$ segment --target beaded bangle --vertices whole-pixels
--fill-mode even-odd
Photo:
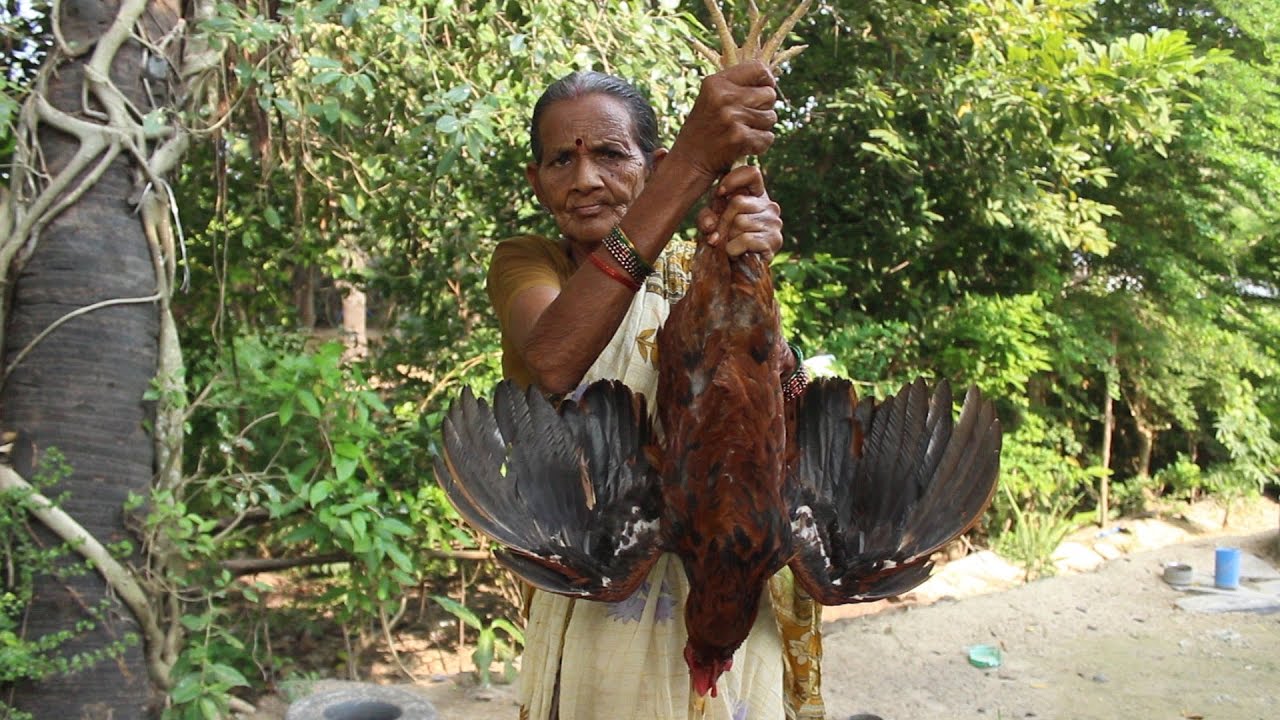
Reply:
[[[809,379],[803,364],[803,354],[795,344],[788,343],[788,348],[792,353],[795,360],[795,369],[782,385],[782,389],[784,400],[793,400],[799,397],[807,387]]]
[[[797,370],[783,383],[782,388],[784,400],[794,400],[802,394],[807,387],[809,379],[803,366],[799,366]]]
[[[640,290],[640,286],[638,282],[612,267],[602,260],[594,253],[590,253],[586,256],[599,270],[625,287],[634,293]]]
[[[604,238],[603,243],[613,257],[637,282],[641,282],[655,271],[653,267],[645,261],[633,244],[621,230],[620,226],[614,226],[608,235]]]

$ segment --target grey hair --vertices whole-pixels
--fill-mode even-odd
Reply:
[[[642,152],[647,168],[653,166],[655,152],[659,145],[657,117],[653,108],[645,97],[631,84],[619,77],[595,71],[575,71],[550,84],[535,104],[530,125],[530,144],[534,162],[541,162],[543,149],[539,131],[542,118],[549,107],[558,102],[595,94],[601,94],[616,98],[623,103],[632,121],[634,139]]]

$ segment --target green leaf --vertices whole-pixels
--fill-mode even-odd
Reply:
[[[287,426],[293,417],[295,410],[294,401],[294,397],[286,397],[278,412],[279,423],[281,427]]]
[[[330,85],[345,77],[343,73],[335,70],[327,70],[317,74],[314,79],[317,84],[323,86]]]
[[[326,97],[322,102],[320,107],[324,118],[331,123],[336,123],[340,117],[342,108],[336,99],[332,97]]]
[[[442,176],[447,174],[456,162],[460,154],[458,148],[452,148],[444,155],[438,163],[436,169],[436,174]]]
[[[478,673],[481,686],[488,686],[490,682],[490,668],[494,659],[494,645],[495,637],[492,629],[483,629],[477,639],[476,649],[472,654],[472,659]]]
[[[496,629],[500,629],[507,633],[516,643],[524,644],[524,634],[519,628],[504,618],[496,618],[491,622],[491,626]]]
[[[296,394],[296,397],[308,414],[314,417],[321,417],[322,413],[319,404],[314,395],[310,390],[304,389],[299,389]]]
[[[380,530],[386,530],[388,533],[405,537],[409,537],[413,535],[413,531],[409,526],[397,519],[390,517],[386,517],[379,520],[377,524]]]
[[[431,599],[441,606],[445,610],[459,619],[465,624],[477,630],[482,630],[483,625],[479,618],[473,611],[450,598],[444,596],[432,595]]]
[[[207,695],[200,698],[198,703],[202,716],[205,720],[222,720],[224,714],[216,701]]]
[[[405,552],[395,545],[387,544],[384,549],[386,553],[399,568],[407,573],[413,572],[413,564],[411,559]]]
[[[203,630],[209,625],[210,619],[209,614],[202,614],[200,615],[183,615],[180,620],[183,626],[188,630],[192,632],[199,632]]]
[[[459,85],[447,92],[445,96],[446,101],[452,104],[457,104],[462,102],[470,96],[471,90],[469,86],[465,85]]]
[[[458,118],[450,113],[439,118],[436,122],[435,127],[438,132],[446,134],[452,134],[457,132],[460,124]]]
[[[336,457],[334,460],[335,475],[338,482],[345,482],[351,478],[354,474],[356,469],[359,465],[358,459]]]
[[[189,674],[181,677],[181,678],[170,692],[170,697],[174,703],[179,705],[188,703],[199,697],[202,692],[202,688],[199,674]]]
[[[309,503],[313,508],[317,506],[330,496],[332,490],[332,486],[330,482],[326,480],[321,480],[313,485],[310,489],[308,497]]]
[[[319,56],[309,56],[307,59],[308,64],[315,69],[339,69],[343,67],[342,63],[329,57]]]
[[[229,665],[215,663],[208,666],[207,670],[220,682],[231,687],[247,687],[251,684],[239,671]]]
[[[358,459],[362,457],[364,453],[360,446],[351,442],[341,441],[334,443],[334,453],[338,456],[345,458]]]
[[[340,196],[340,204],[345,213],[353,220],[357,220],[361,219],[361,214],[358,207],[356,199],[352,196],[344,194]]]
[[[274,104],[288,119],[299,119],[300,113],[296,105],[287,98],[276,97],[272,99]]]

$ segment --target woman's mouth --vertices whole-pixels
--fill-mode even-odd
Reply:
[[[601,203],[584,205],[571,208],[571,212],[576,216],[584,218],[594,217],[599,215],[607,210],[608,206]]]

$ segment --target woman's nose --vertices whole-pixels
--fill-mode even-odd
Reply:
[[[575,170],[573,179],[575,188],[580,189],[585,189],[598,187],[602,184],[601,173],[595,162],[590,157],[585,157],[575,164]]]

